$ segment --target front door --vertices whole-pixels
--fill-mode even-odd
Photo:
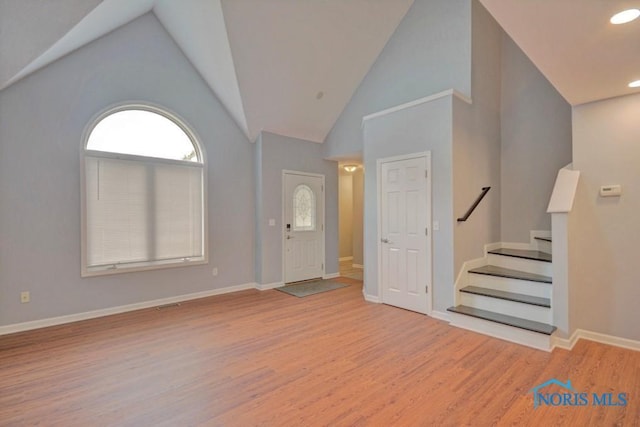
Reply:
[[[294,172],[284,172],[284,181],[284,282],[288,283],[322,277],[324,270],[324,176]]]
[[[428,251],[429,233],[427,227],[430,221],[428,174],[428,163],[426,155],[398,160],[381,161],[379,170],[380,176],[380,249],[382,302],[387,304],[422,313],[427,313],[429,309],[427,294],[429,260],[431,255]]]

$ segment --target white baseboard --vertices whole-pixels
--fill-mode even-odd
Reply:
[[[515,242],[502,242],[501,244],[501,248],[510,249],[524,250],[528,250],[532,249],[532,248],[531,244],[527,243]]]
[[[495,242],[493,243],[489,243],[484,245],[485,258],[487,255],[487,254],[489,251],[501,248],[503,244],[502,242]]]
[[[372,295],[365,293],[364,288],[363,289],[363,293],[365,301],[373,303],[380,303],[382,302],[380,298],[377,296]]]
[[[323,277],[323,279],[331,279],[340,277],[340,273],[338,272],[336,273],[325,274]]]
[[[284,286],[284,282],[271,282],[273,283],[264,284],[260,284],[256,283],[255,289],[262,291],[273,289]]]
[[[0,335],[4,335],[9,334],[65,324],[85,320],[107,316],[127,312],[197,299],[228,293],[257,288],[257,284],[254,282],[188,294],[125,305],[75,314],[67,315],[44,319],[13,324],[4,326],[0,326]]]
[[[433,318],[444,321],[449,323],[451,321],[451,317],[448,312],[443,312],[435,310],[432,310],[431,315]]]
[[[532,249],[531,243],[511,242],[496,242],[490,243],[485,245],[484,247],[485,253],[485,257],[489,251],[502,248],[525,250]]]
[[[340,256],[339,261],[348,261],[353,260],[353,256],[347,256],[345,257],[341,257]]]
[[[481,267],[488,263],[486,255],[485,257],[473,259],[468,261],[464,262],[456,278],[454,285],[454,305],[457,305],[459,296],[458,290],[468,285],[468,270]]]
[[[569,339],[559,338],[555,338],[554,343],[554,348],[560,348],[562,349],[571,350],[580,339],[583,339],[600,343],[633,350],[640,351],[640,341],[589,331],[580,329],[577,329]]]
[[[364,269],[363,268],[365,267],[361,264],[352,264],[352,268]]]

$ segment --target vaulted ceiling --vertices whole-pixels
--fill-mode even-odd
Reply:
[[[393,32],[414,0],[316,0],[312,1],[286,0],[34,0],[26,1],[0,0],[2,33],[0,80],[0,90],[61,57],[148,12],[153,12],[252,142],[262,130],[313,141],[322,142]]]
[[[322,142],[384,46],[415,0],[22,0],[0,0],[0,91],[54,61],[146,13],[153,12],[251,141],[262,130],[318,142]],[[638,91],[626,86],[629,81],[640,79],[640,21],[616,27],[607,22],[612,13],[631,7],[639,7],[640,0],[480,0],[483,4],[563,96],[573,105]]]

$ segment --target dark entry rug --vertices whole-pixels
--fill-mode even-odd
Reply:
[[[349,286],[346,284],[330,280],[314,280],[311,281],[283,286],[284,287],[274,288],[277,290],[300,298],[345,287]]]

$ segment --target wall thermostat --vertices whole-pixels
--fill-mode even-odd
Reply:
[[[599,193],[601,197],[605,197],[620,196],[621,194],[621,185],[605,185],[607,186],[602,186],[600,187],[600,191]]]

